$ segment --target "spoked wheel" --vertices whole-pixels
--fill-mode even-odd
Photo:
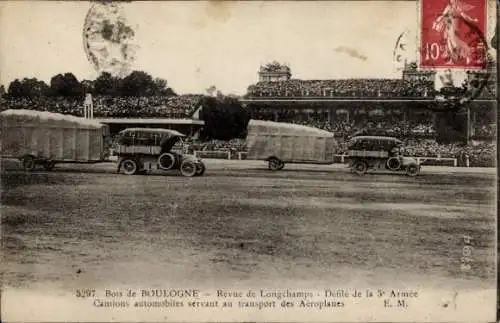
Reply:
[[[53,170],[53,167],[54,169],[56,163],[52,161],[47,161],[49,162],[45,162],[43,166],[45,170],[49,171]]]
[[[368,166],[366,162],[360,161],[359,161],[355,163],[353,169],[354,173],[358,175],[364,175],[367,171]]]
[[[417,165],[411,164],[406,169],[406,173],[407,175],[412,177],[416,176],[419,172],[419,167]]]
[[[124,169],[124,173],[127,175],[133,175],[137,173],[138,171],[138,165],[136,161],[132,159],[126,159],[122,161],[122,168]]]
[[[268,167],[269,169],[274,171],[283,169],[285,164],[280,160],[278,158],[274,158],[269,159]]]
[[[190,160],[186,160],[182,162],[180,166],[180,171],[183,176],[190,177],[195,176],[197,172],[197,168],[196,163]]]
[[[388,159],[386,164],[387,168],[393,171],[396,171],[400,169],[401,167],[401,162],[399,158],[395,157],[392,157]]]
[[[24,170],[28,171],[30,172],[35,170],[36,166],[35,158],[32,156],[25,156],[22,161]]]
[[[174,155],[171,153],[164,153],[158,157],[158,163],[161,169],[165,170],[169,170],[173,168],[176,163],[176,159]]]
[[[206,169],[206,168],[203,162],[199,162],[196,169],[196,176],[202,176],[204,173]]]

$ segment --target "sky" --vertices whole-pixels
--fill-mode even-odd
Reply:
[[[177,93],[204,93],[207,88],[213,85],[226,94],[244,94],[248,85],[257,82],[259,66],[274,60],[289,64],[293,78],[316,79],[363,77],[391,78],[400,77],[401,72],[396,70],[393,55],[398,36],[406,31],[409,36],[407,52],[409,59],[415,59],[416,37],[418,22],[418,3],[411,1],[378,1],[258,2],[154,2],[122,3],[124,16],[135,31],[135,42],[138,46],[131,68],[145,71],[156,77],[164,78]],[[71,72],[79,79],[95,79],[99,73],[88,60],[84,50],[82,37],[86,15],[93,3],[85,2],[5,1],[0,4],[0,83],[6,86],[16,78],[35,77],[48,82],[53,75],[64,72]]]

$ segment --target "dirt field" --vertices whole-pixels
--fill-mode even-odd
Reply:
[[[442,168],[424,168],[422,174],[415,178],[390,174],[368,174],[362,177],[351,174],[342,166],[292,166],[280,172],[269,172],[262,162],[208,160],[206,176],[187,179],[174,173],[131,176],[114,174],[115,164],[87,166],[66,165],[49,172],[26,173],[14,168],[2,172],[2,240],[4,285],[20,288],[46,286],[66,291],[78,286],[184,286],[196,284],[210,287],[230,284],[253,285],[325,285],[374,286],[393,285],[465,288],[493,287],[495,259],[495,191],[494,170],[462,170]],[[460,270],[465,236],[470,236],[473,244],[471,270]]]

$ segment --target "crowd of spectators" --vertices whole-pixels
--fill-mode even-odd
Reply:
[[[427,117],[413,118],[412,120],[404,121],[401,115],[394,115],[372,116],[368,117],[364,115],[355,119],[353,117],[349,120],[345,117],[338,117],[329,122],[326,115],[319,113],[297,114],[290,111],[276,114],[263,110],[253,114],[253,119],[269,120],[274,121],[294,123],[314,127],[333,132],[335,136],[343,138],[358,135],[383,133],[387,135],[398,137],[433,137],[436,133],[432,120],[428,115]]]
[[[193,151],[228,151],[241,152],[245,152],[247,148],[246,145],[246,141],[243,139],[233,139],[228,141],[218,140],[211,140],[203,142],[201,141],[192,141],[188,143]]]
[[[467,165],[467,159],[470,166],[494,166],[496,157],[496,147],[494,142],[483,142],[469,145],[449,144],[438,144],[435,140],[427,139],[423,139],[419,140],[405,140],[405,155],[417,157],[427,157],[450,158],[454,158],[458,159],[460,165]]]
[[[489,138],[494,137],[497,133],[497,129],[496,124],[477,124],[474,130],[474,136],[476,136],[482,138]]]
[[[202,97],[201,95],[193,95],[187,94],[187,95],[164,97],[166,96],[138,97],[119,97],[101,96],[94,99],[94,117],[130,117],[141,118],[156,117],[179,118],[186,118],[192,115],[199,103]]]
[[[434,82],[420,81],[411,82],[400,79],[346,79],[324,80],[306,80],[292,79],[284,81],[261,82],[248,86],[247,93],[247,97],[349,97],[410,97],[408,98],[432,97],[435,95]]]
[[[198,107],[203,96],[196,94],[185,94],[187,95],[171,96],[133,97],[123,97],[97,96],[93,98],[93,109],[95,118],[108,118],[112,117],[117,118],[146,118],[150,117],[179,118],[187,118],[191,116]],[[84,100],[65,97],[48,97],[42,96],[34,98],[23,97],[19,98],[4,98],[0,109],[29,109],[80,116],[84,116]]]

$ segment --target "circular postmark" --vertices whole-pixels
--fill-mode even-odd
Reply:
[[[135,42],[135,31],[125,17],[124,10],[120,3],[114,2],[95,2],[90,8],[86,16],[83,31],[83,42],[84,48],[87,58],[94,68],[98,73],[107,72],[115,76],[123,77],[127,75],[131,72],[132,66],[138,46]]]

